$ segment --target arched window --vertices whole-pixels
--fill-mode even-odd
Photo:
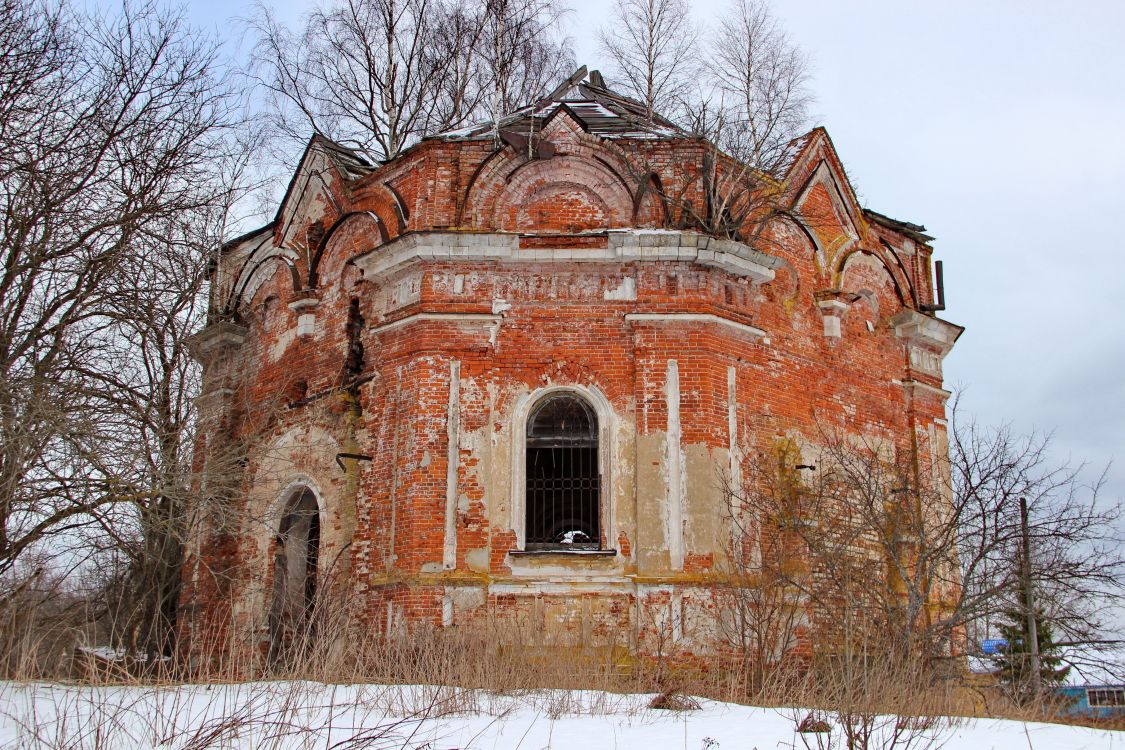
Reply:
[[[592,407],[582,399],[570,393],[557,393],[548,396],[533,407],[528,418],[526,434],[526,488],[526,549],[599,549],[601,532],[600,515],[600,477],[597,418]]]

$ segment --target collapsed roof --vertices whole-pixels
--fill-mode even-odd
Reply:
[[[590,133],[604,138],[653,139],[684,137],[690,135],[687,131],[655,112],[650,119],[645,105],[608,89],[599,71],[588,72],[584,65],[561,85],[545,97],[502,118],[497,124],[490,120],[432,135],[427,139],[453,141],[489,139],[498,130],[503,138],[510,136],[526,138],[529,133],[535,133],[561,109],[565,108]]]

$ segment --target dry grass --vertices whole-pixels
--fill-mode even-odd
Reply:
[[[632,658],[622,643],[609,638],[577,645],[564,633],[541,633],[519,618],[479,616],[475,621],[449,628],[414,627],[386,635],[357,627],[346,612],[320,613],[315,631],[292,640],[286,657],[271,664],[219,647],[190,673],[177,664],[107,663],[72,658],[95,631],[77,609],[52,610],[45,599],[32,606],[0,608],[0,662],[6,679],[71,681],[70,689],[30,686],[21,689],[61,690],[50,714],[8,717],[21,727],[22,748],[118,747],[123,740],[186,749],[228,745],[252,737],[254,747],[289,747],[296,736],[317,745],[334,732],[343,736],[358,726],[375,726],[341,748],[405,746],[403,738],[427,718],[461,713],[499,717],[516,707],[530,707],[548,717],[645,711],[649,699],[635,694],[657,694],[657,704],[692,708],[685,695],[780,708],[798,725],[828,727],[827,731],[799,734],[807,748],[897,748],[921,750],[937,746],[964,716],[985,715],[1043,721],[1060,720],[1055,706],[1015,706],[985,690],[968,688],[959,674],[940,679],[913,660],[823,658],[775,670],[751,693],[739,659],[703,662],[672,651],[657,658]],[[113,697],[113,689],[147,687],[133,705]],[[552,646],[524,647],[528,632]],[[200,697],[206,683],[216,688],[207,701]]]

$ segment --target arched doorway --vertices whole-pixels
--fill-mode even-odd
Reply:
[[[315,494],[307,487],[292,495],[286,503],[275,540],[273,601],[270,614],[270,660],[275,661],[292,652],[293,648],[307,642],[313,631],[313,611],[316,600],[321,527],[318,503]]]

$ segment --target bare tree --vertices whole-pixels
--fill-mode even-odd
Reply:
[[[683,0],[616,0],[610,25],[600,31],[601,48],[614,63],[614,75],[624,85],[625,91],[646,106],[648,120],[652,121],[656,111],[670,116],[688,96],[698,72],[697,32],[691,20],[689,5]]]
[[[706,106],[696,106],[695,123],[701,133],[709,137],[728,153],[758,171],[778,177],[792,155],[793,140],[807,129],[810,95],[807,88],[808,62],[800,48],[790,40],[763,0],[732,0],[710,40],[711,56],[708,67],[714,80],[718,103],[709,96]]]
[[[1017,435],[1007,426],[986,430],[972,423],[957,425],[955,409],[951,440],[950,481],[957,504],[971,508],[958,545],[969,647],[978,650],[981,639],[995,636],[996,622],[1014,610],[1026,613],[1025,580],[1031,583],[1035,608],[1051,625],[1064,662],[1079,672],[1107,672],[1120,680],[1123,672],[1118,657],[1125,638],[1118,615],[1125,600],[1125,533],[1122,500],[1103,495],[1105,470],[1087,482],[1088,466],[1055,463],[1049,435]],[[1030,554],[1023,569],[1024,526],[1020,511],[1021,497],[1028,507],[1026,538]]]
[[[457,0],[450,0],[444,7],[441,23],[436,25],[432,43],[432,65],[444,67],[444,72],[439,79],[431,132],[447,127],[453,127],[483,117],[484,104],[488,99],[489,89],[487,83],[488,74],[481,56],[478,52],[484,30],[480,8]]]
[[[470,23],[437,0],[343,0],[338,4],[312,10],[298,34],[281,25],[268,7],[261,3],[250,27],[258,34],[253,56],[256,79],[273,94],[272,120],[281,133],[298,142],[307,141],[309,129],[357,150],[376,161],[391,160],[422,134],[456,124],[472,110],[471,102],[466,102],[470,84],[458,57],[463,45],[472,48],[476,31]],[[450,98],[452,105],[442,107],[442,92]]]
[[[793,583],[793,535],[789,530],[786,516],[777,513],[778,508],[765,508],[744,493],[727,492],[727,509],[731,532],[727,540],[727,558],[726,579],[718,589],[718,630],[740,658],[744,692],[748,695],[760,695],[790,677],[788,667],[793,665],[792,652],[798,646],[801,630],[807,626],[807,615],[802,604],[801,588]],[[792,471],[778,469],[788,466],[790,456],[783,451],[765,458],[754,484],[768,497],[779,499],[778,506],[788,505],[783,498],[792,496],[798,488]],[[752,504],[742,507],[748,499]]]
[[[62,533],[107,522],[107,509],[136,499],[121,481],[121,442],[107,438],[106,394],[93,376],[107,352],[104,342],[125,334],[113,303],[124,271],[163,243],[171,222],[189,223],[229,197],[231,186],[215,170],[231,152],[230,136],[241,118],[241,100],[222,68],[216,47],[192,32],[180,17],[162,12],[151,4],[125,4],[119,11],[88,15],[59,2],[5,0],[0,36],[0,85],[5,89],[0,116],[0,246],[5,268],[0,284],[0,575],[49,538],[53,548],[73,537]]]
[[[478,49],[490,88],[489,113],[497,133],[500,119],[520,107],[533,102],[544,95],[573,69],[574,63],[567,42],[555,40],[553,29],[565,11],[553,0],[482,0],[480,15],[483,30]]]
[[[225,225],[225,207],[219,203],[210,213],[196,212],[170,221],[143,245],[145,251],[131,257],[107,283],[112,293],[102,317],[106,324],[98,336],[101,356],[85,368],[86,390],[96,398],[101,450],[91,453],[99,472],[112,480],[118,500],[112,513],[99,514],[99,533],[123,562],[125,573],[112,604],[113,639],[128,653],[140,653],[152,658],[173,654],[184,549],[193,527],[192,500],[198,486],[193,460],[197,414],[192,398],[199,393],[200,372],[189,351],[190,336],[202,327],[206,318],[207,259]]]
[[[1122,601],[1125,564],[1120,545],[1120,505],[1100,501],[1097,487],[1082,484],[1079,469],[1051,464],[1048,439],[1036,435],[1017,437],[1006,428],[987,430],[957,421],[955,409],[948,460],[943,445],[894,445],[881,440],[825,432],[802,459],[799,453],[772,478],[752,474],[732,495],[732,506],[742,508],[755,545],[773,537],[785,557],[771,571],[795,591],[807,610],[817,640],[847,652],[855,647],[908,658],[923,657],[934,668],[972,648],[966,632],[986,632],[988,620],[1011,606],[1009,599],[1019,580],[1020,496],[1028,499],[1035,568],[1033,578],[1047,616],[1067,635],[1073,664],[1090,657],[1090,648],[1112,639],[1105,613]]]
[[[543,94],[569,60],[564,47],[552,41],[552,26],[560,11],[548,0],[344,0],[311,12],[297,34],[283,26],[264,4],[249,25],[257,38],[253,59],[254,76],[274,95],[270,117],[277,129],[291,141],[306,142],[309,129],[361,152],[374,161],[391,160],[424,135],[457,126],[485,113],[499,117]]]
[[[753,0],[735,0],[708,39],[712,53],[695,75],[691,95],[681,85],[680,71],[692,71],[691,64],[677,62],[686,50],[666,41],[657,21],[671,28],[676,24],[656,0],[629,0],[634,21],[628,36],[618,30],[620,47],[615,55],[636,55],[636,81],[647,81],[646,59],[655,61],[657,72],[663,71],[665,83],[653,89],[671,105],[652,100],[644,104],[652,122],[667,127],[679,126],[698,139],[698,150],[683,149],[676,157],[680,162],[674,171],[694,178],[666,186],[650,178],[664,170],[651,163],[646,149],[619,149],[620,156],[638,185],[659,194],[672,226],[700,231],[716,237],[736,240],[763,250],[769,243],[778,218],[792,215],[785,178],[808,122],[807,108],[811,98],[806,88],[807,64],[799,48],[790,42],[764,3]],[[795,217],[806,225],[819,223],[831,217],[806,215]],[[655,107],[672,106],[673,122],[663,118]],[[635,95],[648,100],[647,82],[643,91],[630,84]],[[654,43],[655,57],[646,51]],[[660,42],[672,44],[670,48],[659,47]]]

